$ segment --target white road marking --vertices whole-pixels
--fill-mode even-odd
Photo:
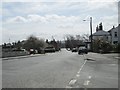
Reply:
[[[79,73],[78,75],[77,73],[76,77],[80,77]]]
[[[89,76],[88,77],[89,80],[86,80],[83,85],[87,86],[88,84],[89,86],[90,80],[90,79],[93,77]]]
[[[115,57],[116,59],[120,59],[120,57]]]
[[[118,64],[108,64],[111,66],[116,66]]]
[[[77,73],[76,77],[70,81],[68,86],[65,87],[68,88],[73,88],[71,86],[75,84],[77,81],[77,77],[81,76],[80,75],[80,73],[85,64],[86,64],[87,60],[85,60],[85,58],[84,54],[83,57],[84,55],[84,60],[86,61],[84,61],[83,65],[82,65]],[[88,83],[89,83],[89,82],[88,81]]]
[[[90,81],[88,80],[84,82],[84,85],[89,85]]]
[[[91,76],[87,77],[90,79],[91,79]]]
[[[70,85],[74,85],[75,84],[77,80],[75,79],[74,79],[70,81],[69,84]]]
[[[86,59],[85,61],[81,67],[78,72],[79,75],[83,67],[87,61]]]
[[[73,88],[70,86],[66,86],[66,88]]]

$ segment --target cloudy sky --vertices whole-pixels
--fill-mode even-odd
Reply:
[[[59,40],[63,40],[64,36],[68,34],[76,35],[89,34],[90,34],[89,23],[90,17],[94,18],[93,19],[93,32],[95,32],[95,29],[97,25],[101,22],[103,23],[103,28],[106,32],[114,26],[112,25],[117,26],[118,22],[118,4],[117,0],[111,0],[107,1],[103,0],[87,0],[81,1],[83,0],[75,1],[67,1],[69,0],[55,1],[39,1],[39,2],[35,0],[34,2],[29,1],[31,0],[26,0],[26,2],[21,0],[11,0],[11,2],[6,0],[5,0],[0,8],[0,12],[2,12],[0,18],[2,22],[2,43],[7,42],[9,42],[9,37],[11,42],[25,39],[30,35],[34,35],[40,38],[48,39],[50,40],[52,39],[52,35],[55,39]],[[88,21],[83,21],[84,19]]]

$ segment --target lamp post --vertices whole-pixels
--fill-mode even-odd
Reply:
[[[92,17],[90,17],[90,35],[91,33],[90,37],[91,41],[90,40],[91,44],[91,51],[93,51],[93,41],[92,28]],[[82,20],[85,21],[87,20]]]
[[[92,17],[90,17],[90,25],[91,37],[91,51],[93,51],[93,41],[92,38],[93,40],[92,36],[93,38],[92,31]]]

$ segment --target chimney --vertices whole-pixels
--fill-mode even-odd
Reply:
[[[113,30],[115,27],[116,26],[113,26]]]
[[[99,25],[99,31],[103,30],[102,21]]]
[[[96,31],[96,33],[99,29],[98,26],[97,24]]]

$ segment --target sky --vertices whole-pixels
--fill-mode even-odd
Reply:
[[[49,2],[46,0],[33,0],[23,0],[25,1],[19,0],[4,0],[4,1],[0,7],[0,23],[2,23],[2,27],[0,32],[2,32],[2,34],[0,34],[1,39],[1,43],[8,43],[9,41],[12,42],[20,40],[28,39],[26,38],[30,35],[33,35],[39,38],[47,39],[51,40],[53,36],[56,40],[64,40],[64,37],[69,34],[72,35],[77,35],[90,34],[90,30],[89,25],[90,21],[90,17],[92,17],[93,31],[94,34],[97,24],[98,26],[101,21],[103,25],[103,29],[106,31],[110,30],[113,26],[113,24],[116,28],[118,24],[118,1],[116,0],[108,0],[110,1],[102,0],[73,0],[60,0],[62,1],[54,0],[50,0]],[[87,21],[82,21],[85,20]]]

